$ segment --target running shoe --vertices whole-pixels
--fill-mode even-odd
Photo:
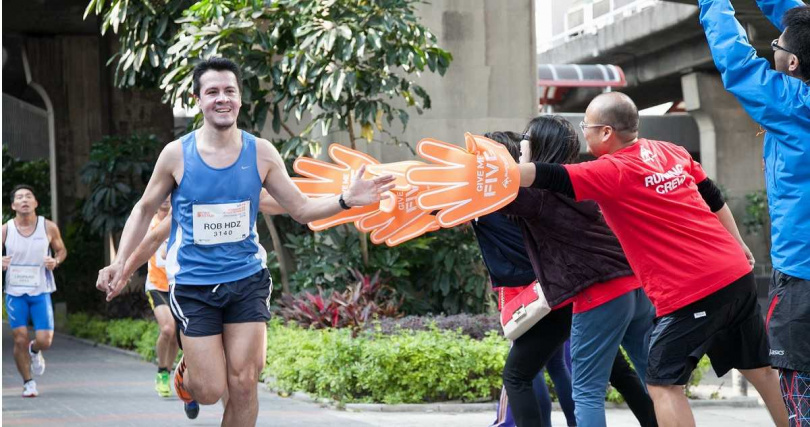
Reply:
[[[190,419],[196,419],[199,413],[199,405],[196,401],[192,401],[188,403],[184,402],[184,409],[186,416]]]
[[[169,374],[168,370],[163,372],[158,372],[155,379],[155,389],[160,397],[170,397],[172,394]]]
[[[29,344],[28,352],[30,357],[31,363],[31,370],[35,375],[40,376],[44,373],[46,365],[44,358],[41,351],[34,353],[32,350],[32,345],[35,343],[32,340]]]
[[[38,390],[37,392],[36,384],[34,380],[30,380],[24,383],[22,397],[26,398],[31,397],[37,397],[38,395]]]
[[[177,365],[174,376],[174,385],[176,394],[184,402],[184,411],[189,419],[195,419],[199,413],[199,406],[197,402],[193,400],[192,396],[190,394],[185,388],[183,384],[183,378],[186,368],[183,356]]]

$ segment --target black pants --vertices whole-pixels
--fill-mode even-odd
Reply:
[[[541,425],[542,419],[536,397],[532,387],[532,380],[546,364],[550,358],[564,343],[570,336],[572,312],[572,305],[552,311],[523,335],[514,341],[506,361],[503,373],[504,384],[515,421],[518,427],[532,427]]]
[[[646,391],[635,371],[629,364],[620,351],[619,351],[614,361],[610,377],[610,383],[624,398],[632,412],[639,422],[641,427],[657,427],[657,420],[655,415],[653,403]]]
[[[503,372],[503,380],[515,422],[517,427],[532,427],[541,426],[542,419],[532,385],[532,380],[547,363],[550,358],[564,343],[570,337],[572,310],[570,306],[554,310],[514,342],[506,361]],[[642,427],[657,427],[653,404],[635,372],[619,351],[614,362],[609,382],[622,394]]]

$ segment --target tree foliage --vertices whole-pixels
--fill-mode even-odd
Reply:
[[[243,105],[239,126],[260,133],[269,118],[275,133],[285,130],[287,138],[277,143],[283,156],[299,156],[313,150],[312,130],[319,129],[324,135],[335,129],[348,130],[352,145],[357,138],[353,128],[355,122],[361,126],[360,136],[372,141],[376,131],[388,133],[382,121],[391,126],[395,120],[406,126],[409,119],[408,107],[420,113],[430,106],[430,96],[412,79],[426,70],[444,75],[453,56],[440,48],[430,30],[419,24],[415,9],[417,0],[204,0],[197,2],[182,0],[151,1],[91,0],[86,12],[102,16],[102,33],[112,28],[121,42],[120,50],[112,60],[116,65],[116,83],[123,87],[158,84],[166,93],[166,101],[191,107],[192,69],[200,60],[215,56],[231,57],[243,67]],[[293,119],[302,123],[302,132],[293,132],[287,124]]]

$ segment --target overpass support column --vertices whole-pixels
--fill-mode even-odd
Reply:
[[[687,110],[696,120],[700,135],[701,163],[710,178],[723,188],[728,204],[732,211],[745,241],[756,257],[758,266],[754,272],[762,272],[761,267],[770,266],[769,250],[766,236],[767,230],[754,234],[747,234],[743,222],[747,203],[746,194],[764,189],[764,178],[762,170],[762,137],[759,133],[759,126],[751,120],[739,103],[723,86],[720,76],[716,73],[696,72],[682,76],[682,86],[684,102]]]

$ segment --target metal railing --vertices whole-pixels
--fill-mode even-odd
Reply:
[[[565,31],[555,34],[548,40],[539,44],[539,53],[555,48],[583,35],[594,34],[600,29],[614,23],[616,19],[631,16],[657,4],[661,0],[637,0],[626,5],[615,7],[615,0],[598,0],[568,9],[563,17],[565,24]]]

